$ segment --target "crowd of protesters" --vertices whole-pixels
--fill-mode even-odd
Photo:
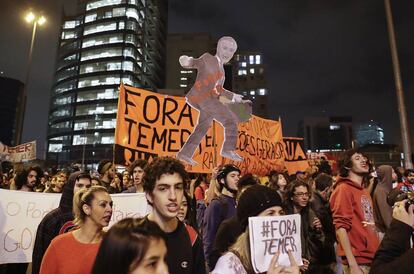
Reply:
[[[108,160],[102,160],[95,172],[85,172],[73,165],[70,171],[42,171],[38,166],[5,170],[1,178],[1,188],[13,190],[52,193],[62,193],[59,207],[46,214],[38,227],[31,264],[14,264],[0,265],[0,273],[171,273],[175,274],[196,273],[233,274],[254,273],[251,260],[248,223],[248,217],[299,214],[301,219],[301,230],[302,264],[298,265],[289,252],[291,267],[282,267],[277,262],[279,254],[275,254],[266,273],[353,273],[411,273],[414,268],[414,253],[410,243],[414,229],[414,169],[404,170],[385,165],[374,167],[366,156],[354,149],[344,152],[334,173],[325,159],[317,166],[295,174],[274,170],[264,179],[252,174],[242,174],[238,167],[230,164],[214,168],[211,174],[190,174],[186,172],[182,163],[174,158],[164,157],[156,158],[150,163],[144,160],[137,160],[121,173],[117,172],[115,164]],[[112,213],[112,203],[110,195],[117,193],[144,193],[152,209],[146,217],[135,219],[129,218],[119,221],[105,233],[104,229],[109,223]]]

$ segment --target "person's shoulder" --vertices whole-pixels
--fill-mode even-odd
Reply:
[[[212,274],[220,274],[224,273],[229,274],[234,273],[241,274],[245,274],[247,273],[243,266],[243,265],[237,255],[231,252],[227,252],[220,257],[214,269],[211,273]]]
[[[73,232],[68,232],[56,236],[52,241],[53,244],[55,245],[65,243],[63,244],[68,244],[66,243],[76,241],[73,235]]]

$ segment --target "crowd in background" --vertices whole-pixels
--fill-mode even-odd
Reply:
[[[45,216],[38,228],[33,255],[33,261],[29,268],[32,273],[76,273],[114,273],[206,273],[223,274],[254,273],[251,261],[247,221],[249,217],[300,214],[301,228],[302,263],[299,267],[291,255],[291,267],[279,266],[275,255],[267,273],[392,273],[411,273],[410,267],[414,267],[414,256],[410,244],[414,222],[413,206],[409,206],[414,188],[414,170],[384,165],[376,167],[362,154],[356,150],[345,151],[337,171],[333,172],[328,162],[324,159],[317,165],[295,174],[274,170],[265,177],[260,178],[254,174],[242,174],[237,166],[229,165],[214,168],[210,174],[188,174],[177,159],[160,157],[150,163],[144,160],[137,160],[121,172],[117,172],[116,166],[109,160],[101,160],[96,171],[84,172],[75,165],[66,170],[43,170],[38,167],[11,167],[4,169],[1,178],[1,189],[53,193],[63,193],[59,207]],[[112,212],[112,202],[109,194],[144,192],[153,210],[148,216],[140,219],[125,219],[111,227],[107,234],[102,231],[108,225]],[[0,266],[0,273],[27,273],[28,264],[9,264]],[[85,262],[78,266],[80,259]]]

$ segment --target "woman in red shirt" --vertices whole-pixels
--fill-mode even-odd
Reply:
[[[103,228],[109,225],[112,214],[112,200],[106,188],[99,186],[92,186],[91,188],[78,191],[74,196],[73,207],[75,218],[74,222],[77,227],[74,231],[60,235],[53,239],[44,256],[41,265],[40,274],[90,274],[103,234]]]

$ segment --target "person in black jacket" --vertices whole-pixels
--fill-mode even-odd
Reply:
[[[370,274],[406,274],[413,273],[414,265],[414,248],[410,248],[410,238],[412,237],[414,230],[414,205],[410,205],[406,211],[406,204],[408,200],[405,200],[400,202],[395,203],[393,211],[393,220],[383,239],[379,248],[376,253],[371,267]]]
[[[75,172],[70,175],[67,183],[65,184],[58,208],[55,209],[46,214],[40,223],[37,230],[32,257],[32,274],[39,274],[41,263],[45,252],[53,239],[58,235],[67,232],[75,227],[72,222],[74,218],[72,211],[74,193],[81,189],[91,187],[91,178],[89,174],[80,172]]]

